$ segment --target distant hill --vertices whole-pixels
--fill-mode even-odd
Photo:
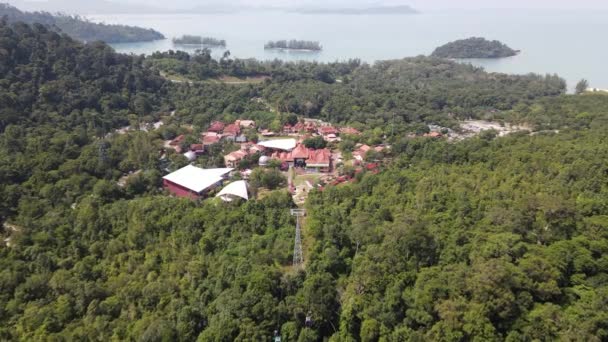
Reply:
[[[44,11],[52,13],[56,13],[79,14],[83,15],[88,14],[119,14],[156,13],[165,13],[165,10],[149,6],[132,4],[117,1],[97,0],[53,0],[39,1],[17,0],[9,0],[9,4],[25,11]]]
[[[363,8],[301,8],[294,11],[295,12],[303,14],[334,14],[357,15],[374,15],[397,14],[415,14],[419,12],[409,6],[405,6],[383,6]]]
[[[496,40],[490,41],[484,38],[473,37],[471,38],[454,41],[437,48],[432,54],[433,57],[448,58],[454,58],[458,59],[465,58],[498,58],[509,57],[517,55],[519,51],[515,50]]]
[[[24,12],[14,7],[7,4],[0,4],[0,17],[6,17],[9,22],[39,23],[48,26],[57,31],[65,33],[75,39],[87,42],[94,41],[103,41],[107,43],[139,42],[144,41],[152,41],[166,38],[162,34],[154,30],[122,25],[113,25],[93,23],[81,17],[62,14],[53,14],[46,12]]]

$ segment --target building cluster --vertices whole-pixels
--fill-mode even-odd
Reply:
[[[294,125],[289,124],[283,125],[282,133],[286,135],[301,134],[312,136],[320,136],[328,142],[337,142],[341,140],[340,134],[358,135],[362,133],[355,128],[349,127],[337,128],[327,123],[317,120],[308,119],[302,122],[299,122]]]
[[[340,141],[340,134],[357,135],[362,133],[351,127],[338,128],[318,120],[306,120],[293,125],[285,125],[281,132],[277,133],[266,130],[258,132],[265,137],[270,137],[279,134],[292,136],[288,138],[280,138],[262,141],[257,143],[249,142],[242,131],[256,129],[256,122],[249,120],[238,120],[233,123],[228,124],[218,121],[212,122],[206,131],[201,134],[199,142],[186,146],[185,136],[181,135],[166,143],[167,146],[182,154],[191,161],[206,152],[209,146],[225,140],[239,144],[241,148],[225,155],[224,160],[226,168],[214,169],[203,169],[190,165],[163,177],[163,184],[166,189],[175,196],[196,199],[202,198],[221,188],[233,170],[239,167],[242,161],[254,156],[259,156],[258,165],[262,167],[268,166],[273,160],[280,164],[283,170],[293,167],[305,172],[330,173],[333,168],[332,152],[326,148],[319,149],[307,148],[302,141],[309,137],[320,136],[328,142]],[[246,181],[238,181],[230,184],[217,194],[223,201],[230,201],[236,198],[248,199],[248,190]],[[359,150],[353,154],[362,158],[370,147],[366,145],[359,145]]]
[[[328,148],[320,149],[316,149],[306,148],[302,143],[298,143],[293,149],[273,149],[272,153],[269,154],[270,159],[279,160],[282,164],[286,164],[287,166],[305,169],[306,171],[313,172],[331,172],[332,166],[332,157],[331,152]]]

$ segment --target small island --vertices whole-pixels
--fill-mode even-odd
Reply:
[[[491,41],[484,38],[474,37],[471,38],[454,41],[437,48],[432,54],[433,57],[458,59],[475,58],[501,58],[514,56],[518,54],[519,52],[496,40]]]
[[[183,35],[182,37],[174,38],[173,37],[172,41],[174,45],[201,45],[211,47],[226,47],[226,41],[213,38],[209,37],[205,37],[190,35]]]
[[[321,51],[322,47],[319,42],[314,41],[294,40],[281,40],[277,41],[271,41],[265,44],[264,48],[267,49],[293,50],[308,51]]]

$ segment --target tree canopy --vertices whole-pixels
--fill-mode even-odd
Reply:
[[[269,341],[277,330],[284,341],[505,341],[566,340],[602,341],[608,339],[608,234],[608,96],[600,94],[564,95],[560,77],[490,75],[479,69],[434,58],[416,58],[367,64],[356,62],[324,64],[250,61],[244,68],[273,77],[261,83],[232,85],[193,76],[194,82],[171,83],[158,74],[165,61],[184,68],[184,75],[199,75],[203,67],[232,77],[240,62],[226,58],[219,61],[172,52],[147,58],[117,54],[104,43],[82,44],[39,25],[1,23],[0,28],[0,264],[0,340]],[[345,138],[340,146],[349,154],[360,140],[387,142],[377,169],[350,173],[351,182],[312,190],[304,206],[303,234],[305,261],[303,269],[291,267],[295,221],[289,212],[296,206],[285,188],[287,178],[277,169],[257,169],[250,175],[256,189],[267,188],[261,198],[226,204],[214,198],[198,201],[170,197],[161,188],[163,174],[188,163],[181,155],[162,150],[163,141],[182,133],[190,140],[211,120],[253,119],[262,127],[297,121],[299,115],[355,124],[363,134]],[[429,130],[428,123],[453,122],[468,116],[528,124],[532,130],[499,137],[493,131],[461,141],[412,137],[407,132]],[[198,163],[215,166],[221,153],[236,147],[228,143],[215,145]],[[118,132],[114,129],[161,119],[165,125],[159,130]]]

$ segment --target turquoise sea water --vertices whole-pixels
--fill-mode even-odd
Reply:
[[[433,12],[414,15],[308,15],[278,12],[261,12],[199,15],[178,14],[156,15],[116,15],[88,16],[93,21],[134,25],[153,28],[165,34],[169,39],[155,42],[113,45],[117,51],[129,53],[146,54],[161,50],[177,49],[171,43],[170,38],[184,34],[204,35],[226,40],[232,57],[266,59],[331,61],[359,58],[366,62],[430,54],[435,47],[453,40],[475,36],[499,40],[523,52],[515,57],[493,60],[468,60],[473,64],[485,67],[489,71],[521,74],[530,73],[556,73],[565,78],[571,89],[582,78],[588,79],[592,87],[608,88],[608,45],[605,38],[608,31],[608,11],[556,11],[484,10],[472,11]],[[320,41],[324,48],[322,52],[286,52],[263,50],[266,40],[299,39]],[[213,51],[218,56],[223,53],[223,49]]]

